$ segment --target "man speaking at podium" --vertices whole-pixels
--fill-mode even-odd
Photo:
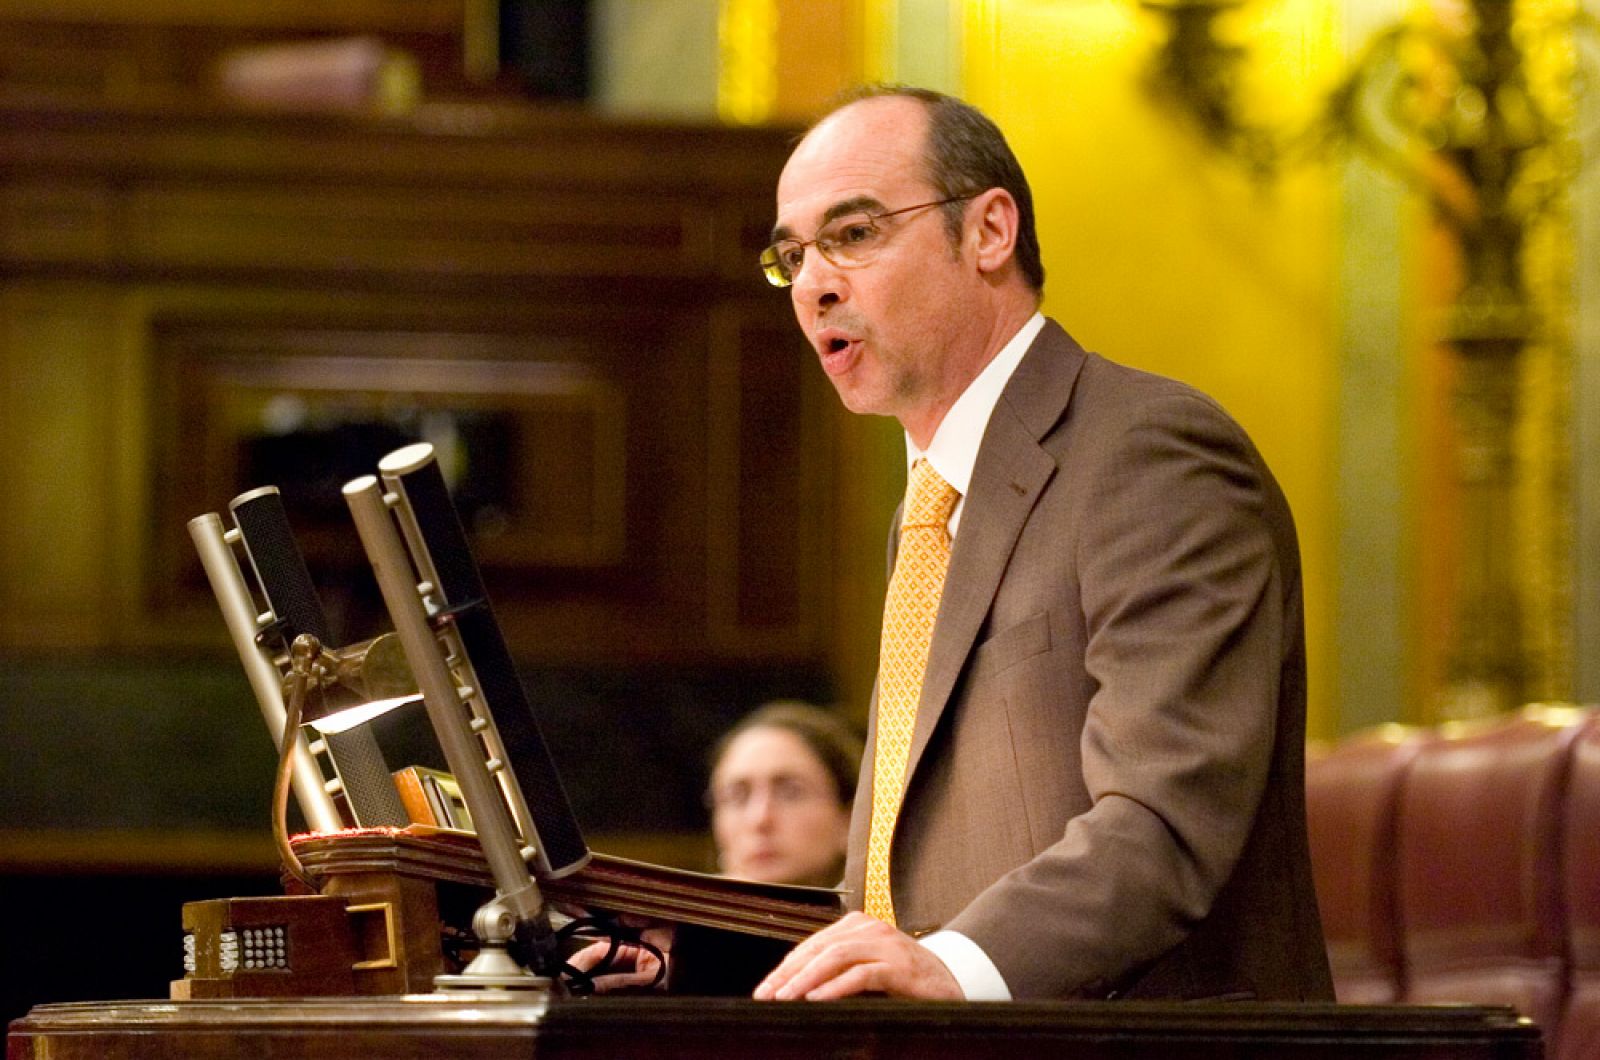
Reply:
[[[1300,567],[1291,517],[1279,488],[1243,431],[1210,399],[1181,384],[1118,366],[1084,350],[1039,311],[1043,276],[1028,184],[998,128],[966,103],[917,89],[872,89],[823,118],[797,145],[779,181],[774,241],[761,260],[769,281],[789,288],[797,318],[849,410],[896,417],[907,435],[909,487],[897,524],[869,741],[854,811],[845,882],[857,911],[802,943],[756,990],[756,997],[825,999],[869,992],[908,997],[984,999],[1074,997],[1332,1000],[1311,878],[1303,806],[1305,679]]]

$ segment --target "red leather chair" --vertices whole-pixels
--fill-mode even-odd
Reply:
[[[1421,747],[1402,786],[1399,827],[1399,897],[1406,979],[1404,1000],[1417,1003],[1451,1002],[1510,1004],[1542,1026],[1548,1043],[1557,1039],[1566,996],[1566,925],[1562,907],[1559,832],[1572,748],[1589,715],[1571,708],[1532,708],[1503,719],[1441,729],[1441,736]]]
[[[1307,764],[1307,813],[1313,872],[1338,1001],[1356,1004],[1393,1003],[1403,995],[1403,975],[1397,889],[1397,815],[1402,780],[1427,735],[1421,731],[1392,724],[1356,734],[1325,753],[1312,755]]]
[[[1575,743],[1562,835],[1563,891],[1568,919],[1568,949],[1570,964],[1570,990],[1558,1048],[1549,1053],[1558,1060],[1589,1060],[1600,1055],[1600,722],[1591,723]]]

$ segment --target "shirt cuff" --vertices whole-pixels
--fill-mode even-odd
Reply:
[[[956,980],[966,999],[970,1001],[1010,1001],[1012,997],[1010,990],[993,962],[977,943],[961,933],[950,930],[939,930],[918,941],[942,961]]]

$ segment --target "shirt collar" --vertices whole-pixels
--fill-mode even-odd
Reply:
[[[943,479],[965,497],[968,492],[978,452],[989,420],[1003,390],[1021,359],[1044,326],[1045,318],[1036,311],[968,386],[942,420],[926,450],[922,450],[906,435],[907,469],[919,458],[926,458]]]

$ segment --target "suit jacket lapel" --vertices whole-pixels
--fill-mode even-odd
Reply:
[[[912,777],[971,652],[1022,529],[1043,488],[1055,472],[1056,462],[1038,443],[1064,414],[1085,353],[1054,321],[1049,321],[1017,368],[998,401],[986,429],[963,508],[930,651],[905,775]]]

